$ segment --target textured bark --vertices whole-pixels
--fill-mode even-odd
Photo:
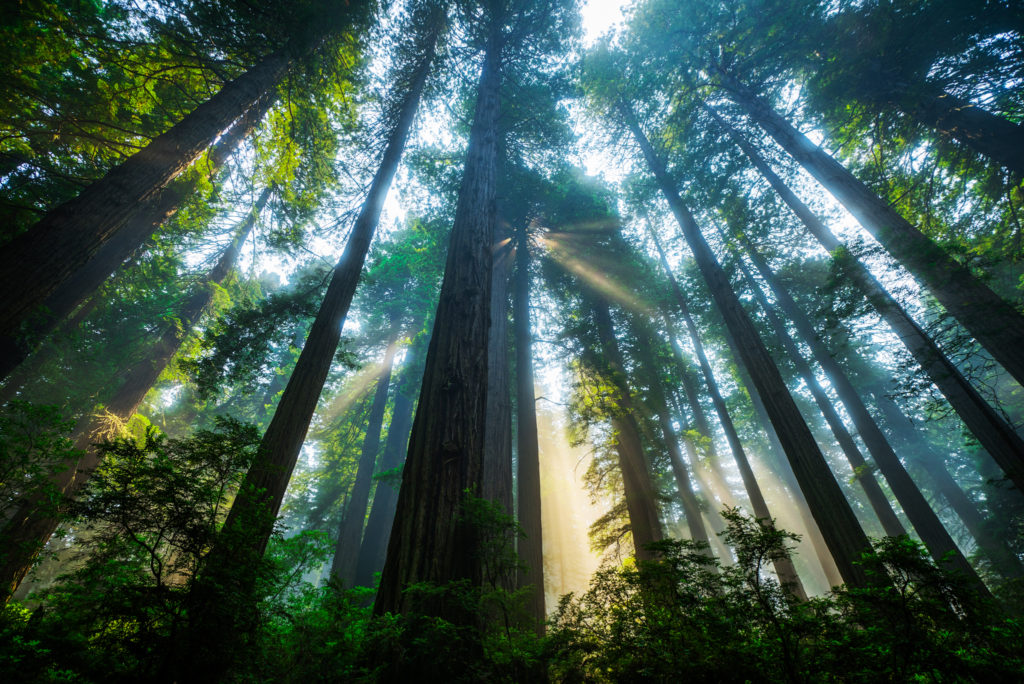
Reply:
[[[772,517],[759,485],[754,474],[734,424],[719,390],[715,379],[697,327],[689,311],[687,300],[673,274],[657,237],[652,228],[650,234],[655,243],[665,273],[671,284],[676,301],[682,315],[693,346],[709,394],[739,471],[755,517],[771,524]],[[806,592],[790,558],[786,556],[775,560],[774,565],[779,579],[793,595],[802,600],[807,600]]]
[[[240,76],[222,87],[220,91],[101,179],[88,186],[75,198],[52,210],[30,229],[6,245],[0,258],[0,290],[6,294],[0,303],[0,335],[7,339],[19,338],[22,327],[51,293],[93,257],[124,223],[162,190],[259,99],[274,89],[287,71],[290,61],[284,53],[276,53],[267,57]]]
[[[815,358],[822,367],[865,444],[911,523],[936,562],[945,564],[973,581],[977,589],[983,594],[987,593],[986,588],[958,547],[908,473],[841,366],[818,339],[810,321],[785,289],[780,284],[766,262],[749,242],[745,240],[748,253],[759,272],[771,289],[780,308],[793,324],[809,346]],[[772,309],[747,271],[754,292],[768,312]],[[789,343],[790,353],[800,355],[795,344],[790,338]],[[780,336],[788,336],[784,328],[775,316],[781,329]]]
[[[649,467],[642,446],[628,382],[614,330],[607,302],[594,293],[590,302],[596,318],[596,329],[601,345],[603,356],[611,371],[611,380],[617,388],[616,399],[619,410],[610,420],[615,433],[621,474],[636,558],[640,560],[651,560],[656,557],[648,548],[649,544],[661,540],[663,536],[656,503],[656,491],[651,480]]]
[[[913,357],[943,394],[968,428],[1019,489],[1024,490],[1024,441],[992,408],[927,335],[863,265],[846,252],[836,237],[771,169],[744,137],[727,124],[711,108],[705,108],[726,129],[759,171],[819,243],[839,260],[844,272],[864,294],[869,302],[893,330]]]
[[[629,108],[622,105],[620,112],[635,138],[670,207],[706,281],[715,303],[739,348],[739,361],[746,366],[758,391],[811,510],[845,581],[852,586],[864,586],[872,582],[857,563],[861,553],[870,550],[870,544],[845,498],[760,337],[729,284],[728,279],[705,241],[695,220],[679,195],[661,159],[657,156]]]
[[[1024,127],[975,105],[944,92],[940,92],[927,96],[916,96],[909,98],[898,98],[895,103],[905,113],[920,123],[935,130],[944,136],[954,139],[1009,169],[1019,178],[1024,177]]]
[[[93,443],[100,434],[106,417],[112,417],[121,422],[127,421],[135,412],[160,375],[169,364],[196,323],[212,302],[216,286],[224,280],[234,266],[243,243],[254,225],[259,212],[268,200],[270,190],[265,190],[252,213],[239,226],[230,244],[207,275],[204,282],[187,300],[178,314],[179,323],[168,327],[147,353],[146,358],[120,372],[125,379],[103,407],[103,415],[87,416],[80,420],[73,436],[75,448],[84,452],[76,465],[54,475],[51,484],[63,499],[72,499],[85,484],[102,456]],[[3,601],[8,600],[28,572],[36,556],[55,531],[59,523],[58,519],[39,513],[40,499],[23,504],[6,523],[0,535],[5,552],[0,562],[0,591],[8,592]]]
[[[809,140],[747,87],[725,73],[723,78],[727,91],[736,102],[854,216],[908,271],[925,284],[936,298],[1017,381],[1024,384],[1024,346],[1019,343],[1024,337],[1024,316],[929,238],[908,222],[836,160]]]
[[[746,281],[748,287],[762,308],[771,327],[797,372],[803,380],[847,459],[873,510],[881,523],[884,533],[888,536],[902,536],[906,531],[874,476],[869,465],[856,445],[824,390],[787,329],[743,262],[737,261],[738,266]]]
[[[518,574],[517,583],[520,588],[532,584],[533,588],[527,600],[527,609],[536,622],[538,630],[543,631],[545,612],[542,518],[538,431],[532,353],[532,336],[530,328],[530,286],[528,233],[525,227],[518,232],[515,253],[514,298],[514,331],[516,363],[517,458],[518,520],[524,535],[518,543],[518,555],[523,567]]]
[[[491,325],[488,343],[488,391],[482,490],[484,498],[498,503],[507,515],[513,515],[511,388],[508,341],[508,311],[509,281],[512,257],[507,243],[503,245],[499,239],[494,246],[492,280],[491,307]]]
[[[43,303],[42,310],[24,325],[20,337],[0,338],[0,350],[11,350],[6,354],[0,353],[0,379],[7,377],[43,339],[67,320],[69,331],[78,327],[68,317],[75,311],[75,319],[79,318],[99,301],[94,297],[99,287],[134,254],[140,251],[145,243],[180,207],[194,192],[198,184],[198,178],[188,180],[172,184],[150,200],[120,226],[90,259],[76,270],[49,295]],[[221,138],[211,150],[204,168],[210,176],[215,174],[226,162],[237,148],[254,130],[275,100],[274,92],[260,98]]]
[[[496,213],[497,138],[500,101],[502,41],[496,20],[483,59],[476,105],[432,338],[427,356],[423,384],[415,418],[384,569],[374,611],[379,614],[412,610],[412,599],[404,590],[409,583],[430,582],[441,584],[464,579],[477,586],[483,579],[477,532],[463,517],[467,493],[478,497],[481,491],[488,374],[487,345],[489,335],[492,253]],[[459,607],[442,599],[419,608],[460,623],[471,619]]]
[[[344,588],[351,588],[355,584],[359,552],[369,499],[373,475],[387,403],[394,357],[397,350],[397,340],[395,336],[389,342],[382,363],[357,468],[357,474],[350,493],[339,533],[332,565],[331,573]]]
[[[377,484],[359,553],[355,583],[359,586],[373,586],[373,576],[383,568],[388,540],[393,522],[399,487],[381,479]],[[413,409],[422,374],[412,374],[407,370],[397,388],[386,442],[379,466],[379,472],[391,471],[401,466],[404,460],[412,424]],[[406,369],[411,368],[413,350],[406,354]]]
[[[435,33],[430,41],[406,93],[375,174],[342,255],[334,270],[323,300],[275,413],[261,441],[258,459],[248,471],[223,527],[224,538],[230,538],[260,515],[262,530],[247,531],[254,557],[261,557],[271,534],[273,523],[282,501],[336,352],[347,313],[359,281],[365,259],[389,190],[404,150],[434,56]],[[216,548],[210,554],[210,565],[232,561]]]

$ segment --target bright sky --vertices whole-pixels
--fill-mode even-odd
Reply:
[[[591,44],[598,38],[614,26],[621,23],[624,18],[624,12],[627,2],[623,0],[587,0],[581,8],[582,24],[585,34],[584,40],[587,45]]]

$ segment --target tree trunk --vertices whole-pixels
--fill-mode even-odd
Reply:
[[[464,579],[477,586],[482,582],[482,559],[478,557],[478,533],[465,518],[465,498],[481,494],[488,375],[487,354],[490,320],[492,251],[496,213],[497,143],[500,102],[502,43],[498,19],[493,21],[479,81],[477,103],[458,200],[434,328],[427,356],[423,384],[413,427],[386,560],[374,611],[378,614],[413,610],[413,598],[403,591],[408,584],[422,582],[441,584]],[[416,607],[459,623],[473,620],[458,606],[439,597],[433,604]]]
[[[196,323],[212,302],[215,289],[228,275],[236,262],[242,245],[254,225],[259,212],[268,200],[270,191],[265,189],[253,211],[239,226],[231,242],[216,264],[208,273],[202,286],[188,298],[179,313],[179,323],[170,325],[147,353],[147,357],[122,372],[124,381],[103,408],[102,415],[86,416],[80,420],[73,436],[74,446],[84,453],[76,465],[54,475],[51,483],[63,500],[70,500],[83,487],[98,464],[101,454],[93,444],[97,437],[103,437],[103,426],[111,417],[122,423],[130,419],[160,375],[169,364]],[[60,524],[56,518],[40,514],[41,499],[27,502],[8,520],[0,534],[5,553],[0,561],[0,591],[8,592],[4,598],[6,603],[27,574],[36,556]]]
[[[1005,576],[1011,578],[1024,577],[1024,565],[1003,539],[996,535],[986,522],[977,505],[967,495],[945,467],[944,460],[927,445],[910,420],[896,404],[887,396],[881,387],[872,388],[872,394],[886,424],[890,430],[904,445],[911,461],[919,465],[932,481],[936,492],[943,496],[996,569]]]
[[[943,394],[971,432],[1020,490],[1024,490],[1024,441],[989,405],[927,335],[880,284],[862,263],[852,257],[831,232],[772,170],[743,137],[709,108],[704,108],[725,128],[759,171],[822,246],[836,258],[844,271],[861,290],[878,313],[888,324]]]
[[[751,90],[730,75],[722,73],[726,88],[732,98],[827,190],[912,274],[927,286],[938,300],[1017,381],[1024,385],[1024,345],[1019,344],[1024,337],[1024,316],[930,239],[909,223],[826,152],[812,143]]]
[[[772,360],[752,323],[729,285],[728,279],[705,241],[695,220],[681,199],[662,161],[655,153],[631,110],[624,105],[620,109],[624,120],[632,132],[672,211],[706,281],[716,305],[739,348],[741,362],[750,373],[757,390],[765,402],[766,409],[812,512],[845,581],[852,586],[861,587],[873,582],[857,563],[861,554],[871,548],[866,537]]]
[[[514,310],[514,326],[516,365],[517,444],[518,466],[518,520],[524,535],[518,542],[518,555],[523,566],[518,575],[517,582],[519,588],[529,585],[533,587],[527,600],[527,610],[534,619],[539,632],[543,632],[546,615],[544,585],[543,541],[539,452],[535,389],[532,361],[532,337],[530,327],[530,259],[527,227],[523,226],[517,236],[515,251]]]
[[[397,350],[397,333],[389,341],[381,367],[360,456],[356,478],[351,490],[341,526],[333,559],[331,573],[344,588],[351,588],[355,582],[363,528],[366,517],[373,475],[387,403],[394,357]]]
[[[385,480],[378,480],[359,553],[355,583],[359,586],[373,586],[373,575],[382,570],[398,497],[398,487]],[[412,373],[412,354],[419,351],[410,350],[406,355],[405,372],[397,388],[384,451],[379,467],[379,472],[393,471],[401,466],[404,460],[412,422],[413,410],[422,375]]]
[[[672,272],[660,243],[652,228],[648,225],[650,234],[655,243],[666,276],[670,281],[675,297],[689,334],[708,391],[738,468],[755,517],[762,520],[767,524],[773,524],[773,520],[762,492],[751,467],[734,424],[716,382],[697,327],[689,311],[687,300]],[[806,600],[807,596],[791,559],[787,556],[774,561],[776,572],[780,581],[793,595],[801,600]]]
[[[781,310],[795,326],[822,367],[868,449],[914,528],[937,563],[948,563],[949,567],[971,579],[983,594],[987,593],[986,588],[907,472],[843,369],[818,339],[811,323],[797,304],[779,282],[765,261],[749,241],[744,240],[745,246],[754,264],[771,289]],[[745,267],[741,265],[755,294],[761,301],[766,311],[771,311],[771,307]],[[776,315],[770,314],[781,328],[780,337],[787,337],[791,355],[800,353]]]
[[[26,323],[20,335],[0,339],[0,379],[6,378],[45,337],[49,335],[90,297],[96,302],[95,295],[98,288],[134,254],[140,251],[145,243],[178,209],[194,192],[198,184],[198,177],[185,181],[171,184],[127,219],[95,253],[92,257],[69,275],[45,300],[41,311]],[[207,173],[212,176],[223,166],[243,140],[247,138],[258,125],[277,97],[273,92],[259,99],[220,139],[208,156]],[[5,355],[1,350],[10,350]]]
[[[77,197],[53,209],[31,228],[6,245],[0,258],[0,289],[5,295],[0,304],[0,337],[17,340],[23,331],[21,326],[32,317],[50,294],[93,257],[127,220],[141,209],[197,158],[213,141],[258,100],[274,90],[287,71],[291,61],[283,51],[267,57],[240,76],[223,86],[219,92],[141,150],[82,191]]]
[[[911,118],[947,137],[952,138],[1010,170],[1020,179],[1024,176],[1024,127],[966,101],[941,91],[929,97],[897,98],[894,104]]]
[[[421,97],[434,55],[436,30],[429,41],[403,101],[378,167],[342,255],[334,270],[325,295],[288,383],[272,419],[261,441],[258,460],[250,467],[221,531],[225,539],[241,533],[241,527],[248,525],[259,527],[244,532],[254,560],[262,556],[272,532],[274,522],[336,353],[345,319],[359,280],[363,265],[390,187],[400,161]],[[215,547],[209,558],[209,565],[233,561]]]
[[[594,292],[589,298],[596,318],[596,330],[601,343],[602,352],[613,377],[607,378],[616,386],[616,401],[621,412],[612,416],[610,421],[615,433],[621,474],[636,558],[640,560],[653,560],[656,556],[648,547],[651,543],[662,540],[663,536],[656,503],[656,492],[650,476],[649,467],[642,446],[631,397],[631,393],[614,330],[607,302]]]
[[[836,440],[850,464],[857,480],[862,487],[887,536],[902,536],[906,531],[874,476],[871,467],[864,458],[831,402],[827,394],[818,381],[808,362],[804,359],[796,343],[754,279],[744,263],[740,260],[738,266],[755,298],[759,303],[784,350],[791,360],[799,376],[803,379],[815,402],[821,411]]]
[[[496,240],[493,257],[491,304],[491,325],[488,343],[488,391],[482,490],[483,498],[497,503],[506,515],[513,516],[511,388],[508,340],[508,308],[509,284],[512,256],[507,243],[502,245],[500,240]]]

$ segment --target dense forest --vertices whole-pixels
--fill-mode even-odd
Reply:
[[[3,682],[1024,682],[1024,6],[1015,0],[36,0],[18,0],[0,11],[0,678]]]

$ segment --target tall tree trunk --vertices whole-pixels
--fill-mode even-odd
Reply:
[[[830,586],[837,587],[843,583],[843,579],[797,480],[794,472],[769,417],[762,400],[748,372],[742,364],[735,365],[741,384],[745,389],[750,400],[757,423],[763,431],[768,443],[768,449],[766,455],[769,464],[783,481],[798,508],[798,512]],[[738,346],[726,329],[725,336],[733,358],[739,358]]]
[[[872,470],[853,440],[824,389],[818,382],[814,373],[772,305],[765,296],[742,260],[737,260],[737,264],[750,290],[760,305],[785,352],[793,364],[798,374],[803,380],[824,417],[837,442],[848,460],[858,482],[863,489],[887,536],[902,536],[906,531],[874,476]]]
[[[389,341],[383,359],[361,451],[356,478],[352,487],[340,529],[332,564],[331,573],[343,587],[350,588],[355,582],[363,528],[366,517],[373,475],[387,403],[394,357],[397,350],[397,333]]]
[[[850,255],[835,236],[771,169],[744,137],[725,122],[709,107],[704,108],[727,130],[758,170],[820,244],[836,258],[845,273],[864,294],[880,316],[893,330],[913,357],[926,372],[973,434],[1019,489],[1024,491],[1024,441],[990,406],[928,336],[882,286],[863,264]]]
[[[852,586],[864,586],[873,582],[858,563],[862,552],[870,550],[870,545],[779,373],[752,323],[729,285],[728,279],[704,239],[694,218],[680,197],[662,161],[655,153],[631,110],[624,104],[619,110],[635,138],[672,211],[706,281],[716,304],[739,348],[740,360],[750,373],[757,390],[765,401],[766,409],[816,521],[845,581]]]
[[[860,222],[911,273],[928,287],[937,299],[1018,382],[1024,385],[1024,347],[1019,343],[1024,337],[1024,316],[929,238],[908,222],[831,156],[810,141],[750,89],[728,74],[722,72],[724,84],[729,95]]]
[[[813,327],[800,308],[778,281],[763,258],[748,241],[743,240],[749,256],[774,295],[781,310],[795,326],[810,348],[815,358],[822,367],[878,467],[914,528],[937,563],[946,564],[974,582],[976,588],[987,595],[987,589],[960,550],[908,473],[875,421],[843,369],[816,337]],[[838,420],[826,394],[817,383],[809,366],[802,358],[796,344],[741,260],[740,267],[748,281],[753,292],[768,315],[786,349],[800,368],[801,375],[808,373],[805,379],[812,391],[820,393],[819,407],[824,403]]]
[[[873,387],[872,395],[886,425],[894,436],[902,442],[911,461],[919,465],[932,481],[936,492],[944,498],[963,523],[982,551],[1002,575],[1012,578],[1024,577],[1024,566],[1003,538],[999,537],[986,522],[976,503],[969,498],[947,469],[942,458],[932,450],[909,419],[881,387]]]
[[[412,610],[412,599],[404,590],[408,584],[421,582],[444,583],[464,579],[477,586],[482,582],[482,560],[478,556],[478,533],[464,517],[466,495],[479,496],[481,492],[488,375],[486,346],[489,338],[492,252],[496,214],[497,146],[503,40],[498,19],[494,17],[483,61],[475,113],[449,246],[444,277],[420,395],[380,587],[374,609],[377,614]],[[434,604],[420,607],[426,611],[461,623],[473,620],[461,608],[441,598]]]
[[[656,557],[647,546],[663,538],[656,502],[656,491],[651,480],[649,467],[643,450],[627,377],[615,333],[607,302],[596,293],[592,293],[589,299],[596,318],[596,330],[601,344],[602,352],[611,372],[610,380],[616,388],[616,401],[621,412],[612,416],[610,421],[615,432],[621,474],[636,558],[640,560],[650,560]]]
[[[42,310],[25,324],[19,336],[0,338],[0,379],[7,377],[46,336],[50,334],[90,298],[94,306],[98,300],[94,297],[98,288],[134,254],[140,251],[145,243],[179,208],[195,191],[199,180],[195,178],[171,184],[156,196],[150,199],[121,225],[90,259],[70,274],[43,302]],[[205,169],[211,177],[224,165],[238,147],[256,128],[276,99],[276,93],[270,92],[257,100],[227,132],[210,151]]]
[[[509,282],[512,260],[511,250],[506,242],[496,241],[493,256],[491,304],[491,325],[488,343],[488,391],[482,493],[483,498],[498,503],[506,515],[513,516],[511,388],[508,340]]]
[[[689,472],[681,452],[679,438],[672,425],[664,392],[657,377],[651,377],[651,396],[664,442],[668,453],[679,496],[692,540],[709,544],[709,536],[703,520],[700,508],[691,484]]]
[[[652,227],[648,226],[650,234],[656,246],[664,272],[669,280],[678,306],[682,315],[709,394],[737,466],[755,517],[773,525],[771,514],[745,452],[737,431],[720,392],[696,325],[690,313],[687,300],[672,272],[660,243]],[[788,555],[774,561],[776,572],[780,581],[793,595],[801,600],[808,598],[790,557]]]
[[[247,551],[255,560],[261,557],[272,532],[273,525],[336,353],[342,330],[384,203],[403,153],[433,59],[437,33],[437,28],[431,35],[401,105],[376,172],[342,255],[334,270],[325,295],[279,404],[260,444],[258,459],[249,469],[222,529],[222,536],[229,539],[242,534],[242,527],[257,527],[245,531]],[[208,567],[221,562],[233,563],[225,549],[219,551],[216,545],[208,560]],[[235,548],[230,555],[237,556],[241,549]]]
[[[911,97],[895,98],[893,104],[914,120],[946,137],[954,139],[1013,172],[1019,178],[1024,177],[1024,127],[966,101],[936,89],[930,96],[924,96],[920,93],[914,93]]]
[[[373,586],[373,574],[382,571],[399,491],[398,485],[382,479],[378,481],[359,553],[356,574],[356,586]],[[419,348],[406,353],[405,372],[397,387],[384,451],[379,466],[379,472],[395,471],[403,464],[412,425],[412,420],[417,391],[421,383],[421,374],[412,372],[412,354],[419,354]]]
[[[251,214],[239,226],[230,244],[207,275],[203,283],[185,302],[178,315],[180,323],[168,327],[147,353],[146,358],[127,368],[121,375],[124,381],[103,407],[103,415],[85,416],[80,420],[73,436],[75,448],[84,452],[76,465],[54,475],[50,484],[63,500],[72,499],[85,484],[102,456],[93,443],[111,417],[123,423],[132,416],[160,375],[169,364],[196,323],[212,302],[216,286],[228,276],[237,260],[242,245],[254,225],[259,212],[268,200],[270,189],[264,191]],[[55,518],[40,512],[41,500],[37,499],[24,503],[5,524],[0,536],[5,552],[0,560],[0,591],[6,592],[5,602],[10,598],[29,570],[36,556],[52,535],[60,522]]]
[[[518,553],[522,566],[516,582],[520,588],[532,584],[532,590],[527,600],[527,609],[536,622],[539,631],[543,631],[546,614],[544,586],[543,540],[538,432],[532,353],[532,336],[530,328],[530,259],[527,227],[523,226],[518,232],[515,253],[514,306],[514,328],[516,363],[517,453],[518,520],[524,535],[518,543]]]
[[[0,290],[6,294],[0,303],[0,337],[10,340],[20,338],[23,325],[52,292],[92,258],[126,221],[143,207],[194,161],[214,140],[262,97],[273,91],[286,73],[292,60],[282,51],[268,56],[239,77],[224,85],[218,93],[99,180],[86,187],[77,197],[53,209],[31,228],[6,245],[0,257]]]

